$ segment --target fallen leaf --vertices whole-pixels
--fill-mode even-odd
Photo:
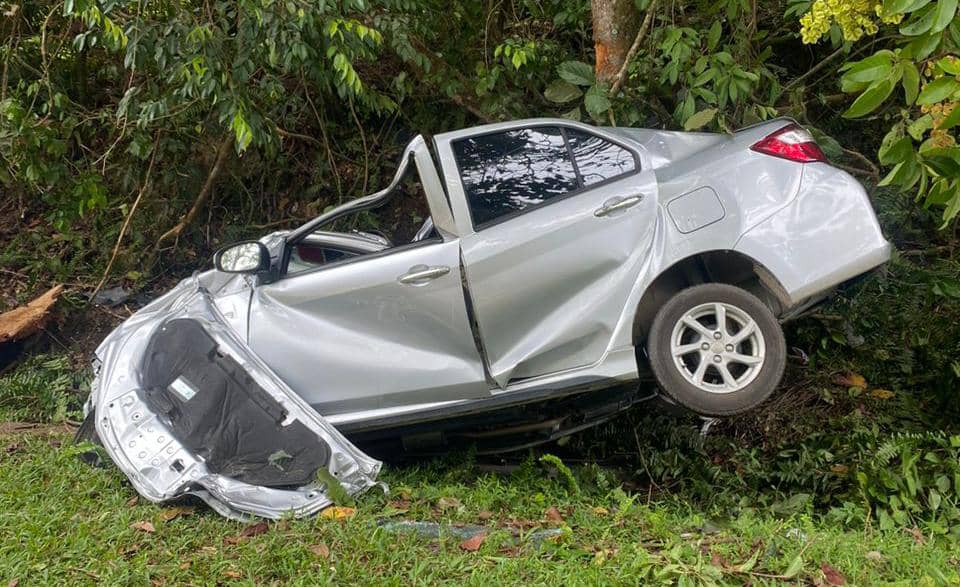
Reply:
[[[461,542],[459,546],[462,550],[470,552],[476,552],[480,547],[486,538],[486,534],[481,532]]]
[[[247,526],[240,532],[240,536],[245,537],[251,537],[261,535],[267,533],[269,530],[269,525],[265,520],[260,522]]]
[[[31,335],[38,331],[43,327],[49,316],[49,311],[55,303],[63,289],[63,285],[56,285],[27,304],[0,314],[0,343],[15,340],[19,340]]]
[[[605,516],[609,514],[609,510],[607,508],[600,506],[599,506],[592,508],[593,515],[601,516]]]
[[[223,577],[231,579],[238,579],[242,578],[242,574],[238,571],[229,570],[223,572],[222,575]]]
[[[168,522],[178,517],[190,515],[196,510],[193,506],[177,506],[175,507],[165,509],[159,516],[164,522]]]
[[[461,506],[461,502],[459,499],[451,497],[440,497],[437,502],[437,507],[441,510],[445,510],[453,508],[457,508]]]
[[[340,506],[332,506],[323,510],[320,515],[324,518],[331,519],[348,519],[354,516],[356,512],[355,508]]]
[[[856,388],[865,389],[867,386],[867,381],[862,375],[852,372],[848,372],[839,374],[834,379],[835,383],[841,386],[849,388]]]
[[[821,571],[823,572],[825,579],[827,585],[836,586],[846,585],[846,578],[828,563],[821,563]]]
[[[411,504],[408,500],[399,499],[395,500],[389,501],[387,505],[391,508],[397,513],[403,513],[408,512]]]
[[[710,550],[711,561],[711,565],[718,568],[723,569],[729,568],[729,563],[723,556],[716,552]]]
[[[144,532],[149,533],[154,533],[155,529],[154,525],[148,521],[141,521],[130,524],[130,528]]]
[[[870,551],[865,554],[865,558],[873,562],[883,562],[884,558],[882,554],[878,551]]]
[[[188,570],[191,565],[191,561],[187,561],[180,564],[179,567],[180,570]]]
[[[564,519],[562,515],[559,510],[555,507],[552,506],[545,511],[545,517],[548,521],[556,523],[563,523]]]
[[[139,500],[139,496],[135,495],[126,501],[126,507],[132,507],[137,505]]]
[[[247,526],[235,536],[228,536],[222,540],[224,544],[239,544],[249,538],[263,534],[265,534],[270,531],[270,525],[265,522],[258,522],[258,523]]]
[[[880,400],[886,400],[894,397],[895,393],[889,390],[879,388],[873,390],[869,393],[870,397]]]
[[[915,541],[918,545],[922,545],[926,542],[925,538],[923,534],[919,529],[914,527],[915,528],[904,528],[904,531],[911,535]]]
[[[238,544],[244,541],[248,538],[264,534],[269,531],[269,524],[264,521],[258,523],[246,526],[238,535],[225,537],[223,543],[233,545]]]
[[[318,543],[320,544],[313,545],[309,547],[309,550],[319,557],[324,559],[328,559],[330,555],[330,551],[328,546],[323,543]]]
[[[478,518],[481,520],[486,521],[490,519],[494,516],[493,512],[485,510],[483,510],[478,513]]]

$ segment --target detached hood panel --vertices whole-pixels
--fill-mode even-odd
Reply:
[[[189,279],[127,320],[104,341],[96,352],[100,365],[86,408],[105,450],[142,496],[156,503],[194,494],[219,512],[231,518],[298,516],[310,515],[331,504],[324,479],[335,479],[350,494],[357,494],[375,485],[381,463],[362,453],[284,384],[243,342],[225,322],[199,277]]]

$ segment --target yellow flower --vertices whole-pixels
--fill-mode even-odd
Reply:
[[[848,41],[856,41],[864,35],[875,35],[879,28],[876,18],[880,18],[881,22],[891,24],[899,22],[904,15],[884,15],[882,5],[874,0],[815,0],[807,13],[800,18],[802,41],[807,44],[815,43],[826,35],[834,23],[840,28],[843,38]]]

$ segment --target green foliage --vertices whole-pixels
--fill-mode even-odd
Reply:
[[[938,534],[951,534],[956,538],[960,538],[960,448],[960,435],[948,436],[942,433],[897,433],[878,446],[871,446],[873,458],[866,462],[856,474],[858,484],[867,502],[873,504],[881,528],[888,529],[900,525],[915,525],[922,522],[928,530]]]
[[[896,28],[896,33],[882,38],[881,48],[865,58],[846,62],[841,68],[841,90],[858,96],[842,116],[855,119],[882,113],[892,122],[877,155],[881,163],[891,169],[879,184],[895,186],[904,192],[912,192],[925,207],[942,208],[942,227],[951,222],[960,211],[960,155],[952,130],[960,120],[960,109],[955,108],[960,90],[960,81],[954,78],[960,73],[960,63],[956,56],[960,47],[960,21],[957,17],[957,1],[915,2],[885,1],[875,11],[881,18],[879,25],[870,14],[857,14],[852,2],[840,3],[831,9],[819,0],[802,19],[805,42],[817,41],[832,17],[841,25],[845,39],[855,40],[863,34],[882,34],[880,28]],[[852,13],[857,18],[858,26],[850,25]]]
[[[68,418],[75,418],[79,415],[80,403],[83,398],[78,387],[84,384],[82,379],[86,374],[78,375],[66,357],[37,355],[23,362],[11,373],[0,378],[0,420],[19,420],[33,422],[61,422]]]

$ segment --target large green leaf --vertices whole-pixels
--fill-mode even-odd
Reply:
[[[552,102],[560,104],[566,103],[581,97],[583,93],[577,86],[565,80],[559,79],[550,83],[544,91],[544,96]]]
[[[884,165],[892,165],[898,163],[906,158],[913,150],[913,143],[910,137],[904,136],[887,147],[882,146],[878,154],[880,163]]]
[[[960,124],[960,107],[955,106],[951,112],[943,119],[937,127],[942,130],[948,130]]]
[[[943,213],[943,224],[941,225],[941,229],[946,227],[950,221],[954,219],[960,212],[960,191],[955,191],[952,198],[947,205]]]
[[[897,81],[892,77],[888,77],[877,81],[870,85],[854,102],[842,115],[845,118],[858,118],[870,113],[878,107],[885,101],[892,91]]]
[[[585,87],[593,86],[596,80],[593,67],[585,63],[578,61],[567,61],[560,64],[557,69],[559,76],[564,80],[572,84]]]
[[[931,30],[936,18],[936,8],[939,2],[928,6],[914,15],[906,22],[900,26],[900,33],[907,36],[918,36],[926,33]]]
[[[842,81],[855,83],[866,82],[872,82],[888,75],[893,66],[893,53],[889,51],[882,51],[860,61],[853,63],[842,76]]]
[[[594,85],[586,93],[584,105],[588,113],[595,118],[599,118],[610,109],[611,103],[608,97],[608,89],[602,85]]]
[[[956,177],[960,176],[960,148],[956,147],[937,147],[929,149],[923,153],[923,162],[937,173],[940,177]]]
[[[901,52],[901,56],[907,58],[911,58],[916,61],[921,61],[925,59],[936,50],[942,39],[943,35],[938,33],[934,33],[921,36],[909,43],[905,49]]]
[[[955,76],[960,74],[960,61],[952,58],[944,58],[937,61],[936,65],[947,74]]]
[[[722,32],[722,27],[721,20],[717,19],[713,24],[709,30],[707,38],[707,48],[709,52],[713,52],[717,48]]]
[[[921,141],[925,133],[933,127],[933,118],[931,114],[926,114],[911,122],[907,127],[907,133],[915,139],[913,140]]]
[[[940,102],[949,97],[960,89],[960,82],[951,77],[942,77],[932,81],[925,86],[920,93],[917,99],[917,103],[921,105],[927,105]]]
[[[684,123],[684,130],[690,131],[699,129],[710,123],[715,117],[717,112],[717,108],[707,108],[696,113],[689,117]]]
[[[936,33],[943,31],[951,22],[956,12],[958,0],[938,0],[934,12],[934,20],[929,32]]]
[[[884,13],[889,14],[909,13],[918,10],[927,4],[932,0],[884,0],[883,5],[883,9]]]
[[[913,62],[904,60],[901,63],[903,67],[903,76],[901,81],[904,92],[905,100],[908,105],[912,105],[915,101],[918,95],[919,89],[919,72],[916,66]]]

